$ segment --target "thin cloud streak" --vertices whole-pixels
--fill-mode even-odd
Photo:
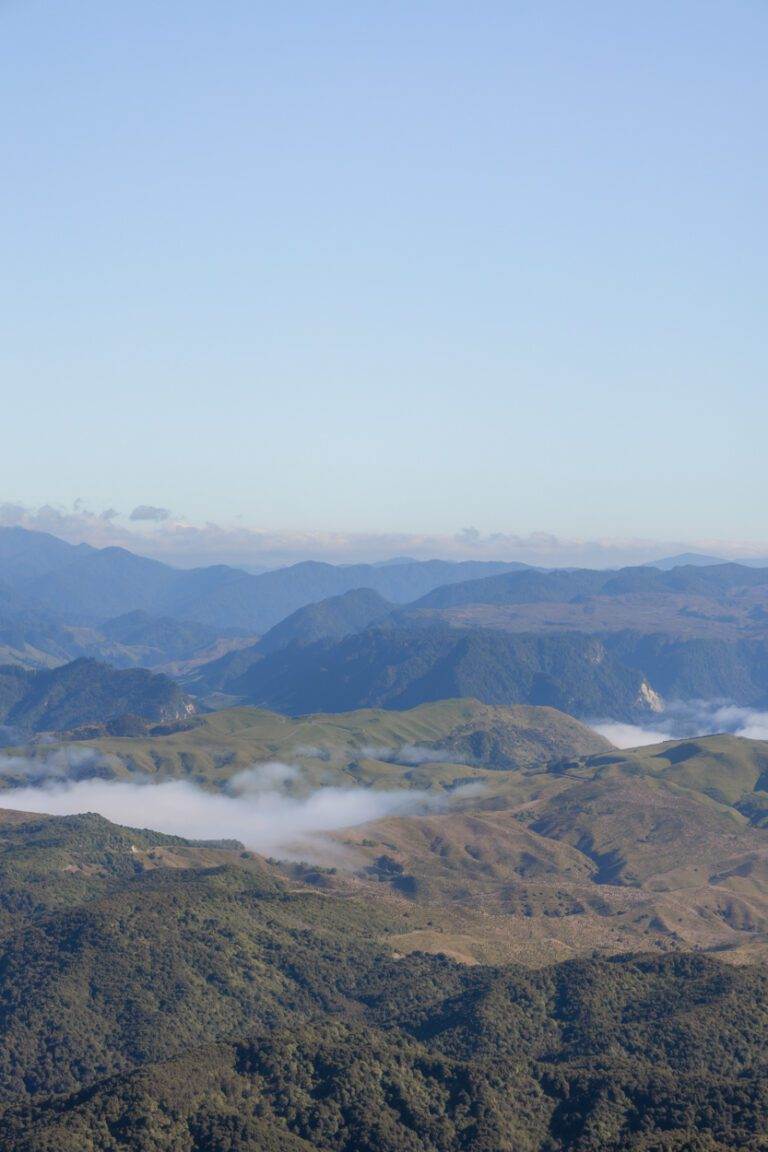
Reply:
[[[393,748],[388,746],[366,745],[361,750],[362,755],[369,759],[409,766],[417,766],[429,763],[441,763],[460,764],[466,762],[466,758],[460,754],[444,748],[431,748],[410,744],[406,744],[399,748]]]

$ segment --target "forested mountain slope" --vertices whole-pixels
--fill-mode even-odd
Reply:
[[[104,725],[124,717],[133,717],[152,723],[182,721],[194,712],[194,706],[174,681],[143,669],[119,670],[92,660],[81,659],[52,669],[30,671],[11,666],[0,667],[0,723],[21,733],[68,730],[90,725]]]
[[[763,1146],[767,1096],[768,983],[763,972],[690,955],[616,957],[573,961],[533,971],[513,966],[463,966],[441,956],[394,957],[385,942],[413,913],[405,903],[376,904],[319,890],[248,855],[118,828],[91,816],[52,820],[8,817],[0,823],[0,864],[6,895],[0,940],[0,978],[4,1023],[0,1046],[0,1141],[9,1152],[207,1152],[228,1149],[240,1152],[343,1152],[370,1147],[378,1152],[467,1152],[527,1149],[531,1152],[681,1152],[686,1148],[756,1150]],[[44,866],[46,899],[36,907],[23,899]]]
[[[201,695],[211,691],[223,691],[248,702],[293,714],[370,707],[407,708],[428,701],[464,696],[495,704],[547,705],[578,716],[634,716],[653,712],[653,696],[648,693],[643,674],[615,659],[601,641],[575,634],[519,636],[493,630],[464,631],[446,626],[403,626],[396,622],[390,625],[375,626],[336,642],[323,641],[307,645],[294,644],[267,655],[238,653],[236,659],[201,668],[185,683],[189,690]],[[242,664],[253,657],[253,662],[242,672]]]

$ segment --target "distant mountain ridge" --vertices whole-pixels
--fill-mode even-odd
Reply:
[[[0,661],[28,667],[50,667],[84,656],[110,661],[121,667],[172,668],[197,696],[218,706],[233,698],[295,713],[374,704],[396,709],[439,698],[466,694],[494,704],[550,704],[583,717],[641,718],[668,699],[718,698],[753,707],[768,707],[768,570],[732,563],[632,567],[615,570],[564,569],[548,571],[495,562],[397,561],[388,564],[338,566],[310,561],[255,576],[224,566],[181,571],[113,547],[101,550],[71,546],[43,534],[0,529]]]
[[[188,570],[176,569],[117,547],[100,549],[70,545],[53,537],[19,528],[0,528],[0,583],[21,597],[20,606],[46,612],[62,620],[92,624],[139,609],[154,615],[170,615],[222,630],[238,630],[247,634],[264,632],[304,605],[360,588],[370,588],[392,602],[407,603],[441,584],[526,567],[515,563],[476,561],[407,561],[383,565],[366,564],[337,566],[312,560],[257,575],[223,565]]]
[[[649,561],[646,566],[653,567],[663,570],[667,570],[681,566],[707,566],[723,564],[728,562],[725,558],[694,552],[685,552],[653,561]]]
[[[526,571],[505,573],[436,588],[408,606],[414,610],[455,607],[476,604],[516,605],[542,602],[565,603],[593,596],[617,596],[641,593],[648,594],[677,593],[693,595],[723,596],[733,592],[768,585],[768,569],[759,569],[731,563],[723,563],[705,566],[689,565],[662,570],[653,566],[629,567],[617,570],[600,570],[580,569],[545,572],[532,569]]]
[[[31,531],[20,527],[2,527],[0,531],[0,568],[4,580],[14,583],[46,574],[64,566],[77,557],[87,555],[97,550],[85,543],[72,545],[48,533]]]
[[[733,562],[724,558],[695,552],[686,552],[657,560],[647,562],[647,566],[655,567],[664,570],[682,566],[707,566],[720,565]],[[768,567],[768,557],[760,557],[756,558],[741,558],[737,563],[749,567]]]
[[[330,601],[301,611],[274,631],[292,643],[260,643],[198,669],[188,685],[195,694],[217,693],[293,713],[365,706],[410,707],[427,700],[466,695],[494,704],[548,704],[581,717],[637,718],[663,708],[663,700],[722,699],[760,708],[768,703],[768,570],[724,564],[707,567],[687,566],[664,571],[650,567],[605,571],[514,571],[442,586],[370,623],[348,621],[345,635],[307,625],[309,620],[322,620]]]
[[[259,640],[257,647],[260,654],[266,655],[284,648],[293,643],[307,644],[322,640],[340,640],[386,618],[392,612],[394,605],[373,589],[357,588],[331,598],[305,606],[278,623]]]

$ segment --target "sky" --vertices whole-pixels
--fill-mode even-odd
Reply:
[[[0,0],[0,383],[4,399],[0,489],[6,521],[61,527],[100,543],[135,538],[157,553],[237,557],[236,539],[252,557],[312,554],[356,558],[396,551],[577,557],[632,554],[681,543],[768,555],[764,514],[768,360],[766,341],[768,157],[768,6],[763,2],[535,2],[305,3]]]

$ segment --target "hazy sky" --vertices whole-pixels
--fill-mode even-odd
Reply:
[[[3,390],[0,498],[30,505],[84,499],[92,509],[160,506],[178,517],[273,530],[451,534],[470,524],[482,533],[547,531],[570,537],[768,540],[765,522],[767,375],[768,7],[764,1],[676,2],[284,3],[183,0],[0,0],[0,268],[0,368]]]

